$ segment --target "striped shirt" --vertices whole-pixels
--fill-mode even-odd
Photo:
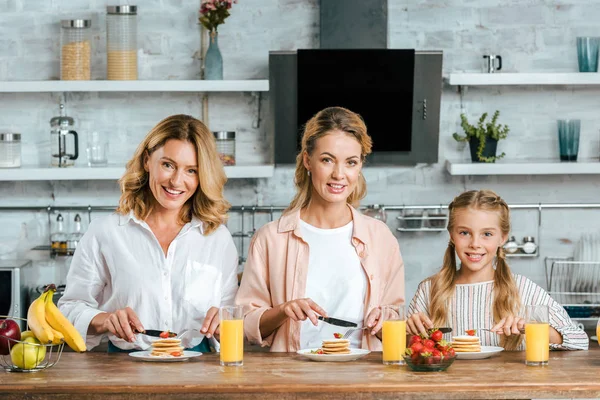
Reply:
[[[447,319],[455,334],[461,334],[470,329],[491,328],[495,325],[493,313],[494,285],[492,280],[473,284],[456,284],[454,294],[450,302]],[[574,323],[561,305],[551,298],[548,293],[539,286],[524,276],[513,274],[521,299],[522,304],[531,305],[549,305],[549,324],[561,334],[563,339],[563,344],[551,344],[551,349],[576,350],[587,350],[589,346],[589,340],[587,334]],[[409,315],[420,312],[429,316],[428,308],[430,301],[431,282],[429,278],[420,283],[416,293],[412,300],[408,310]],[[500,335],[486,331],[478,331],[482,346],[500,346]],[[525,350],[524,340],[516,350]],[[447,334],[446,340],[451,340],[451,334]]]

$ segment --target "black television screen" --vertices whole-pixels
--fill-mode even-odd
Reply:
[[[347,108],[361,115],[373,140],[373,152],[411,152],[415,51],[410,49],[314,49],[314,50],[297,50],[297,115],[299,138],[306,122],[320,110],[332,106],[339,106]]]

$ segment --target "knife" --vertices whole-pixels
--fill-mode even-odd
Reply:
[[[343,327],[356,327],[359,326],[355,323],[335,318],[331,317],[328,317],[318,316],[318,319],[330,324]]]
[[[437,329],[443,333],[448,333],[452,332],[452,328],[448,327],[441,327],[443,328],[439,328]]]
[[[149,336],[156,337],[160,337],[160,334],[165,331],[148,329],[142,332],[136,332],[139,334],[143,334]],[[169,330],[169,338],[176,337],[177,335],[177,333],[171,332]]]

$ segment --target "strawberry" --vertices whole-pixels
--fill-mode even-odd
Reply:
[[[442,341],[443,336],[442,332],[439,330],[434,330],[430,335],[430,339],[436,342],[439,342],[441,339]]]
[[[318,349],[316,352],[316,354],[324,354],[324,351],[322,349]]]
[[[423,343],[424,347],[428,348],[432,350],[435,346],[435,342],[434,341],[430,339],[426,339]]]
[[[169,353],[173,356],[177,357],[182,356],[182,353],[178,351],[173,352]]]
[[[456,354],[454,349],[453,348],[449,348],[448,350],[448,354],[450,357],[454,357]]]
[[[161,338],[169,338],[170,334],[168,331],[164,331],[159,334],[160,339]]]
[[[410,339],[409,346],[415,343],[420,343],[422,342],[422,338],[421,337],[417,335],[413,335]]]
[[[476,330],[474,329],[470,329],[472,330],[467,330],[465,331],[467,335],[471,336],[475,336],[476,334]]]
[[[415,353],[419,354],[423,348],[424,348],[422,343],[418,342],[416,342],[410,346],[411,351],[412,349],[413,354]]]
[[[334,338],[339,339],[341,339],[343,335],[340,333],[335,333],[333,334]]]

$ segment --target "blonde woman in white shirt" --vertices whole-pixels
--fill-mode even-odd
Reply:
[[[197,329],[208,339],[218,334],[218,306],[232,304],[237,290],[237,252],[230,234],[223,224],[230,205],[222,196],[226,177],[217,153],[212,132],[200,121],[188,115],[174,115],[165,119],[153,128],[139,146],[129,162],[120,183],[122,193],[116,213],[93,221],[76,249],[67,278],[66,292],[58,304],[61,310],[85,338],[89,349],[98,346],[103,335],[109,335],[109,352],[149,348],[152,340],[146,336],[136,334],[147,329],[169,330],[175,332],[185,329]],[[207,339],[194,349],[201,351],[209,351]]]

